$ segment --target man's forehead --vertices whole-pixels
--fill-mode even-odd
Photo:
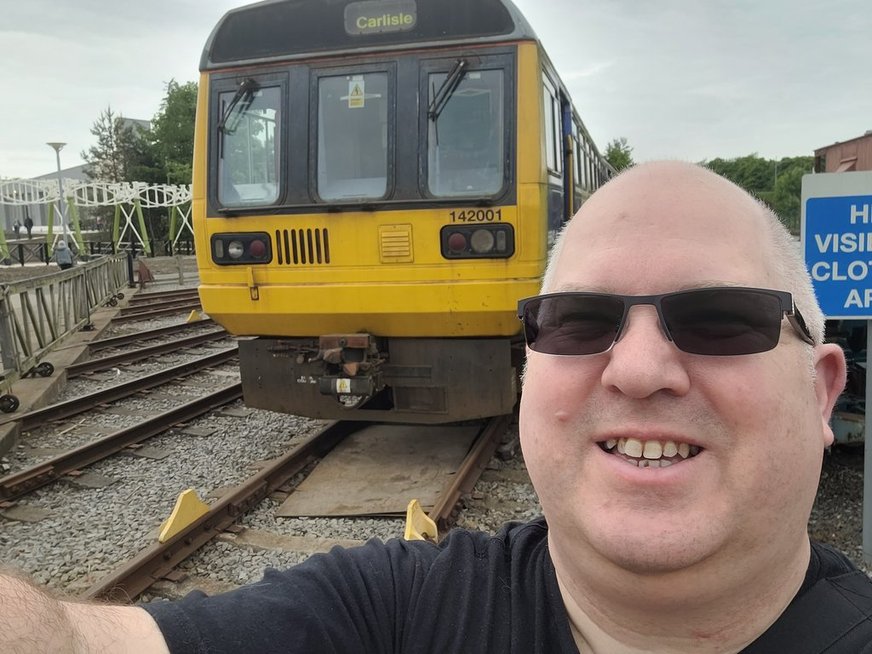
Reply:
[[[572,292],[605,293],[605,294],[614,293],[615,289],[609,284],[597,283],[586,284],[578,281],[567,280],[558,283],[549,292],[555,293]],[[735,287],[744,287],[743,284],[728,280],[712,279],[701,279],[691,282],[679,283],[666,292],[672,292],[712,288]]]
[[[570,223],[566,232],[567,246],[576,251],[617,250],[647,247],[662,250],[671,250],[689,248],[706,248],[713,244],[728,242],[734,247],[753,249],[761,247],[765,232],[762,209],[756,202],[741,191],[735,192],[731,186],[720,187],[709,193],[708,189],[690,184],[688,189],[674,188],[667,191],[660,189],[638,189],[625,182],[626,193],[618,186],[599,197],[593,196]]]

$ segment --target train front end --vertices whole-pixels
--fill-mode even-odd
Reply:
[[[544,262],[547,237],[542,220],[546,192],[541,181],[541,101],[523,101],[522,87],[538,83],[540,63],[536,42],[518,38],[517,20],[502,2],[440,4],[469,14],[460,22],[489,33],[445,39],[444,16],[433,3],[407,2],[328,4],[310,1],[311,17],[296,3],[263,3],[229,13],[214,32],[204,55],[197,120],[193,208],[202,304],[207,314],[240,339],[240,367],[247,405],[319,418],[436,423],[509,413],[517,398],[517,367],[523,352],[515,310],[518,299],[536,292]],[[296,40],[264,26],[289,25],[292,11],[298,33]],[[308,20],[319,22],[317,46],[304,28]],[[491,5],[502,9],[499,15],[481,13]]]

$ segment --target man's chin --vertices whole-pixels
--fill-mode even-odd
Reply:
[[[641,525],[633,530],[624,529],[604,531],[588,530],[588,546],[598,555],[622,570],[641,575],[654,575],[674,573],[696,566],[710,557],[722,547],[724,543],[708,542],[713,541],[712,534],[696,533],[682,528],[671,530],[651,529]]]

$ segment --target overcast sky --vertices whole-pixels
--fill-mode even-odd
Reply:
[[[595,141],[603,149],[612,138],[627,137],[636,162],[667,157],[693,161],[758,153],[767,159],[812,154],[815,148],[859,136],[872,128],[872,2],[866,0],[514,0],[543,41]],[[158,110],[168,80],[195,81],[202,48],[215,23],[226,10],[245,3],[235,0],[0,0],[0,88],[3,96],[0,117],[0,177],[31,177],[55,171],[55,157],[47,141],[67,141],[60,158],[64,168],[82,163],[80,153],[95,142],[89,129],[107,105],[124,117],[151,119]]]

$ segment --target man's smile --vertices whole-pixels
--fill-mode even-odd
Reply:
[[[650,467],[651,468],[666,467],[696,456],[702,450],[699,446],[671,440],[664,441],[652,440],[643,441],[636,438],[611,438],[605,441],[598,443],[602,450],[617,456],[629,464],[642,468]]]

